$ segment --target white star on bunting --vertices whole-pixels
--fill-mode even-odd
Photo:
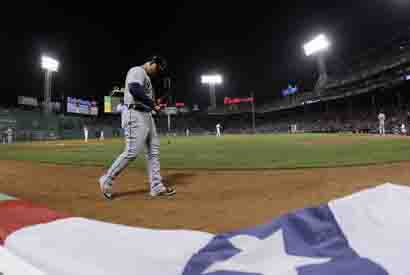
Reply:
[[[240,250],[241,252],[229,259],[224,261],[217,262],[208,267],[203,274],[206,274],[218,271],[231,271],[249,273],[259,273],[265,275],[297,275],[297,267],[314,264],[321,264],[331,260],[330,258],[315,258],[296,256],[290,255],[286,253],[284,244],[283,233],[281,229],[268,238],[261,240],[255,237],[244,235],[233,237],[230,241],[234,247]]]

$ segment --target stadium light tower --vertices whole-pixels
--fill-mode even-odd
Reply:
[[[51,112],[51,98],[52,78],[52,73],[58,71],[59,63],[58,61],[50,57],[46,56],[42,56],[41,63],[42,67],[45,71],[45,76],[44,97],[44,110],[47,114]]]
[[[204,84],[209,85],[210,91],[210,98],[211,106],[212,108],[216,108],[216,103],[215,86],[218,85],[222,84],[223,80],[221,75],[215,74],[217,75],[203,75],[201,78],[201,83]]]
[[[311,56],[313,55],[317,57],[318,66],[319,72],[319,78],[317,81],[316,85],[315,90],[318,90],[327,82],[328,78],[325,62],[325,58],[324,54],[329,48],[331,44],[328,38],[323,34],[319,34],[318,36],[309,42],[305,43],[303,47],[306,56]]]

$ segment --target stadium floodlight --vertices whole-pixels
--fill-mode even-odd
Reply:
[[[41,65],[42,63],[42,68],[48,71],[56,72],[58,71],[59,63],[58,61],[50,57],[46,56],[42,56],[42,60]]]
[[[303,46],[306,56],[308,56],[322,52],[327,50],[330,46],[330,42],[327,37],[323,34],[321,34],[309,42],[304,44],[304,46]]]
[[[43,70],[44,68],[45,72],[45,80],[44,93],[44,97],[43,108],[45,113],[51,113],[52,107],[51,102],[52,78],[52,74],[53,72],[57,72],[59,67],[59,62],[56,60],[48,56],[43,55],[41,59],[41,65]]]
[[[325,57],[324,53],[328,50],[331,45],[331,43],[327,37],[323,34],[319,34],[319,35],[309,42],[303,45],[304,51],[306,56],[315,55],[318,63],[319,77],[317,81],[315,86],[315,90],[319,95],[323,89],[327,82],[328,78],[325,61]]]
[[[215,75],[202,75],[201,78],[201,83],[204,84],[209,85],[210,91],[210,98],[211,106],[212,108],[216,108],[216,103],[215,86],[223,83],[222,76],[218,74],[213,74]]]
[[[210,84],[208,85],[222,84],[223,80],[221,75],[203,75],[201,78],[202,85],[203,84]]]

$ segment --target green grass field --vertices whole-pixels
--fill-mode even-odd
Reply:
[[[239,169],[281,168],[327,167],[396,162],[410,159],[410,138],[369,136],[308,134],[288,135],[227,135],[220,138],[213,136],[183,137],[171,137],[169,145],[166,137],[161,137],[161,168],[176,169]],[[123,149],[123,139],[109,139],[102,142],[92,140],[87,145],[81,141],[66,141],[23,143],[11,145],[0,145],[0,159],[9,160],[26,160],[61,164],[103,166],[108,166]],[[141,157],[132,164],[132,166],[141,168],[146,165]]]

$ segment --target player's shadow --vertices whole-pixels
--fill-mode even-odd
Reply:
[[[193,184],[192,179],[195,175],[194,173],[186,173],[180,172],[182,173],[177,173],[165,176],[164,179],[165,184],[173,186],[180,186]]]
[[[113,199],[118,199],[124,197],[130,197],[145,194],[149,193],[147,192],[149,191],[144,189],[140,189],[138,190],[134,190],[122,192],[117,193],[113,194]]]
[[[192,173],[176,173],[170,175],[164,176],[163,180],[166,185],[171,186],[181,186],[193,184],[192,180],[191,179],[196,175]],[[149,189],[139,189],[137,190],[133,190],[122,192],[121,192],[114,194],[113,199],[143,195],[149,193]],[[144,183],[148,186],[150,184],[147,182]]]

